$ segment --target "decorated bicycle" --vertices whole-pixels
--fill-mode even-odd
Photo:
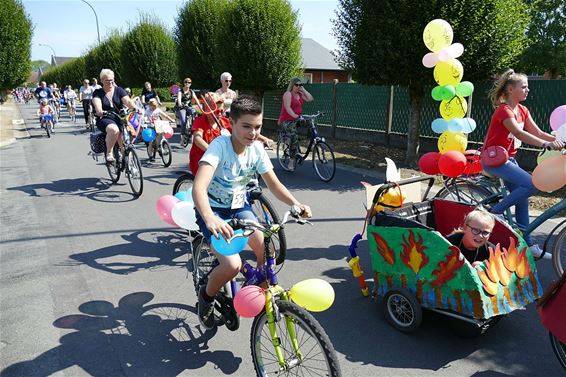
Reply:
[[[405,332],[415,331],[421,325],[423,308],[460,320],[467,333],[482,333],[505,315],[522,308],[542,296],[542,291],[533,257],[524,239],[504,222],[497,219],[488,240],[496,246],[490,249],[488,258],[472,265],[461,252],[459,247],[450,243],[446,237],[461,225],[466,215],[474,209],[472,205],[436,198],[430,198],[430,190],[435,179],[431,176],[419,177],[402,180],[390,172],[388,181],[381,185],[372,186],[366,183],[368,210],[364,226],[367,237],[374,285],[369,287],[373,297],[383,297],[385,315],[389,323],[398,330]],[[351,259],[350,264],[365,296],[369,293],[356,251],[357,243],[363,236],[357,233],[350,246]],[[427,181],[428,185],[423,195],[421,187]]]

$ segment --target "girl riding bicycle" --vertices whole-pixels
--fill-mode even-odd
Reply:
[[[149,122],[153,124],[158,120],[162,120],[164,118],[173,124],[174,120],[166,113],[158,108],[158,104],[157,99],[153,98],[148,101],[148,109],[145,114]],[[149,143],[148,148],[149,155],[153,155],[153,149],[154,145],[159,145],[163,136],[161,133],[157,133],[155,143]],[[150,157],[150,161],[153,161],[154,157]]]
[[[529,92],[527,75],[516,73],[510,68],[495,82],[490,94],[491,100],[495,110],[488,129],[482,153],[482,167],[488,173],[502,179],[510,192],[502,201],[492,207],[491,212],[498,215],[503,214],[510,206],[515,206],[515,216],[517,224],[522,228],[529,224],[529,199],[537,190],[533,185],[531,175],[520,167],[514,157],[522,142],[539,147],[557,150],[564,148],[564,144],[554,136],[541,130],[534,121],[528,109],[519,103],[526,100]],[[490,147],[502,147],[508,155],[508,159],[500,165],[496,163],[489,167],[483,160],[483,156]],[[527,233],[524,238],[535,257],[540,257],[543,251]],[[550,258],[550,254],[545,254],[544,258]]]

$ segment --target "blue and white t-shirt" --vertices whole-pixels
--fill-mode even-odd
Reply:
[[[245,195],[247,184],[256,179],[256,173],[260,175],[272,170],[273,166],[262,144],[258,141],[254,142],[251,146],[247,147],[242,155],[237,155],[234,150],[231,141],[231,136],[218,136],[212,141],[199,163],[206,162],[216,169],[208,189],[208,196],[211,207],[230,208],[239,208],[238,203],[243,203],[238,200],[238,196]]]

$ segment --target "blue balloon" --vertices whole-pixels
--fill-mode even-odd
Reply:
[[[192,195],[192,187],[191,187],[186,191],[181,191],[174,195],[176,197],[181,201],[193,202]]]
[[[464,118],[461,120],[462,126],[462,132],[467,133],[465,134],[473,132],[476,128],[476,123],[474,119],[470,118]]]
[[[448,122],[445,120],[441,118],[438,118],[434,120],[431,125],[433,131],[438,134],[441,134],[447,130],[448,126]]]
[[[448,121],[448,127],[447,127],[449,131],[454,133],[458,132],[462,132],[463,128],[462,119],[460,118],[453,118]]]
[[[211,240],[212,245],[217,252],[223,255],[228,256],[237,254],[243,250],[246,245],[248,241],[248,237],[240,237],[233,239],[229,245],[221,234],[218,239],[212,235]],[[240,229],[235,231],[235,234],[241,234],[244,232]]]
[[[142,133],[142,139],[146,142],[151,142],[155,139],[156,135],[156,133],[154,129],[150,128],[146,128]]]

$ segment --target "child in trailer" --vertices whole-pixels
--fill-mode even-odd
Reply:
[[[463,227],[458,228],[454,232],[447,236],[447,240],[460,249],[460,251],[464,256],[474,267],[482,263],[484,260],[489,258],[489,248],[495,249],[494,245],[488,241],[495,225],[495,219],[492,214],[481,208],[477,208],[466,215],[463,222]]]

